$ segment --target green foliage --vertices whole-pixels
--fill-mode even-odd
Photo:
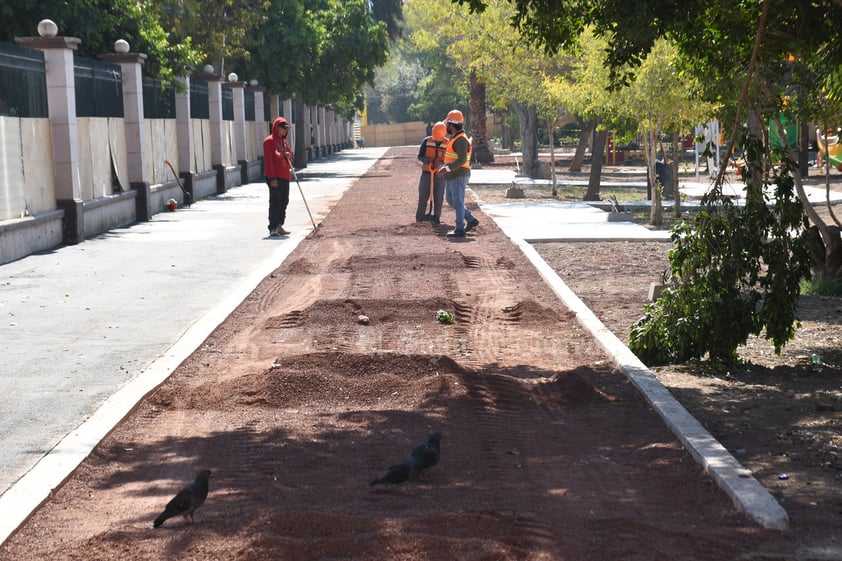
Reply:
[[[795,195],[792,173],[796,165],[786,154],[781,154],[770,200],[752,186],[751,169],[746,174],[747,195],[744,207],[737,206],[725,196],[706,201],[704,208],[689,221],[680,222],[673,228],[671,238],[676,247],[670,252],[670,271],[679,283],[665,291],[659,300],[645,307],[643,317],[630,328],[629,346],[644,362],[653,363],[699,359],[707,355],[714,362],[733,363],[738,359],[737,350],[752,335],[762,335],[773,343],[776,354],[792,337],[797,324],[795,315],[801,280],[810,276],[810,259],[804,239],[806,222],[801,204]],[[759,140],[748,138],[746,142],[748,161],[769,162],[761,154]]]
[[[451,108],[463,106],[467,97],[466,82],[461,73],[455,67],[438,65],[433,67],[431,73],[418,84],[418,95],[416,101],[408,107],[407,112],[410,119],[422,121],[428,123],[434,123],[441,120]]]
[[[452,108],[465,106],[468,97],[467,84],[467,76],[448,52],[454,38],[440,32],[446,20],[446,1],[422,2],[415,0],[405,2],[406,30],[397,53],[403,58],[411,58],[417,61],[425,71],[425,75],[417,85],[417,94],[406,110],[410,119],[431,123],[441,120]]]
[[[230,71],[243,72],[243,61],[248,60],[252,51],[259,47],[254,32],[265,21],[271,2],[266,0],[148,0],[137,4],[146,4],[140,9],[157,11],[162,25],[170,36],[182,41],[191,41],[202,56],[202,61],[213,64],[219,76],[226,76]]]
[[[824,279],[820,280],[814,279],[806,279],[801,281],[801,293],[806,294],[823,296],[842,297],[842,280],[836,279]]]
[[[375,82],[376,87],[381,94],[381,109],[387,118],[388,122],[395,123],[412,121],[408,110],[413,104],[417,104],[420,98],[419,85],[427,79],[427,72],[417,60],[400,56],[391,58],[388,64],[379,70]]]
[[[375,22],[368,11],[368,2],[364,0],[335,0],[330,3],[330,9],[320,13],[320,25],[325,31],[322,35],[319,64],[311,71],[312,99],[328,103],[342,101],[351,102],[364,85],[374,83],[375,69],[386,62],[389,49],[386,24],[382,22]]]
[[[35,1],[5,2],[0,5],[0,40],[11,42],[18,36],[35,36],[37,24],[41,19],[50,18],[56,22],[60,35],[79,37],[82,41],[77,51],[80,56],[95,58],[100,54],[112,52],[114,41],[122,38],[129,42],[133,51],[146,53],[149,57],[143,71],[148,75],[170,82],[175,76],[182,74],[201,60],[201,54],[189,37],[176,37],[171,35],[165,25],[163,4],[156,2],[139,2],[135,0],[77,0],[70,2],[59,0],[39,0]]]
[[[373,83],[375,68],[386,62],[389,46],[385,22],[375,22],[368,10],[368,2],[364,0],[322,0],[306,2],[299,0],[273,0],[266,19],[256,32],[260,48],[253,52],[247,66],[248,72],[269,90],[289,97],[294,93],[301,93],[308,104],[332,104],[345,116],[351,115],[354,108],[362,108],[360,93],[365,84]]]
[[[371,5],[372,15],[375,21],[381,22],[385,23],[389,39],[394,42],[401,37],[402,33],[401,23],[403,23],[402,0],[372,0]]]
[[[311,59],[318,57],[319,44],[317,32],[313,29],[315,23],[312,13],[306,9],[300,0],[272,0],[267,17],[255,32],[256,41],[261,47],[255,51],[245,65],[247,75],[255,79],[269,91],[279,93],[285,98],[290,98],[294,93],[303,90],[307,77],[307,68]]]

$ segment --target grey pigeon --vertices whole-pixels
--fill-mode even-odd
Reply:
[[[370,485],[391,483],[392,484],[397,484],[416,479],[420,473],[422,469],[423,458],[427,449],[427,444],[418,444],[413,449],[411,455],[405,458],[398,464],[391,466],[387,473],[371,482]]]
[[[193,519],[193,513],[204,503],[208,493],[208,483],[212,473],[208,470],[204,470],[199,472],[194,481],[186,486],[180,491],[175,496],[166,506],[165,510],[154,520],[153,527],[158,528],[169,518],[179,515],[183,515],[187,519],[188,515],[192,523]]]
[[[435,432],[430,435],[426,444],[424,454],[422,458],[422,470],[435,466],[438,463],[440,455],[440,441],[443,435],[439,432]]]

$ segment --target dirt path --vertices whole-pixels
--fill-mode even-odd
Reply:
[[[126,420],[0,551],[0,559],[100,560],[187,559],[608,560],[735,559],[780,534],[761,530],[735,511],[729,500],[702,472],[557,299],[517,248],[487,219],[463,241],[444,238],[447,227],[413,223],[418,169],[413,147],[393,149],[352,188],[319,228],[210,336],[206,343]],[[368,485],[435,429],[443,433],[441,462],[417,481],[398,486]],[[204,467],[213,470],[210,497],[190,525],[178,517],[154,531],[150,523],[177,489]],[[435,321],[437,309],[451,310],[457,321],[451,326]],[[452,224],[451,208],[442,217]]]

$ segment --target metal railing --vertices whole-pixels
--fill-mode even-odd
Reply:
[[[48,116],[47,93],[43,53],[37,50],[4,43],[0,43],[0,115],[10,116],[43,118]]]

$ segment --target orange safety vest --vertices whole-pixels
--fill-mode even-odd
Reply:
[[[444,143],[435,141],[432,136],[428,136],[425,140],[425,148],[424,157],[432,163],[422,165],[423,171],[430,171],[435,172],[443,161],[445,152],[445,147]]]
[[[449,141],[445,149],[444,162],[447,165],[457,160],[458,156],[453,147],[455,140],[462,136],[468,141],[467,161],[462,166],[462,168],[470,169],[470,164],[472,156],[472,148],[471,144],[468,140],[464,130],[462,130],[453,136]]]

